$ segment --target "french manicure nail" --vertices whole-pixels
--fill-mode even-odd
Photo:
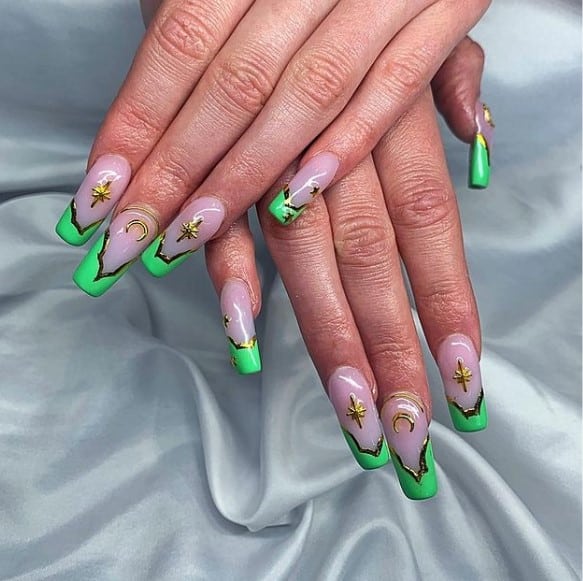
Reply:
[[[221,292],[220,304],[223,315],[223,324],[228,340],[231,363],[238,372],[244,375],[256,373],[261,371],[261,359],[255,329],[251,298],[246,284],[238,280],[230,280],[225,283]]]
[[[293,178],[288,185],[283,188],[269,205],[269,212],[282,224],[287,225],[299,217],[309,203],[331,183],[338,169],[340,163],[338,157],[332,153],[324,152],[314,157],[303,166]]]
[[[392,394],[383,406],[381,413],[382,422],[389,445],[390,454],[402,489],[407,497],[414,500],[428,499],[437,493],[437,481],[431,441],[428,429],[428,420],[425,407],[421,400],[411,393],[402,391]]]
[[[488,419],[483,389],[478,355],[470,338],[460,334],[448,336],[440,345],[437,356],[437,361],[443,382],[451,418],[454,425],[459,431],[466,432],[480,431],[487,427]]]
[[[140,207],[132,206],[123,210],[112,222],[106,231],[90,250],[76,270],[73,277],[76,284],[89,295],[97,297],[106,292],[127,270],[131,264],[158,233],[158,222],[154,214],[150,210]]]
[[[84,244],[93,235],[124,193],[131,178],[131,168],[126,159],[118,155],[104,155],[99,158],[89,171],[75,195],[61,217],[56,227],[56,232],[65,242],[77,246]]]
[[[224,219],[225,211],[221,202],[214,197],[202,197],[195,200],[187,206],[169,226],[142,254],[142,262],[149,272],[156,277],[162,277],[184,262],[188,257],[202,246],[219,230]]]
[[[487,105],[479,101],[476,104],[476,120],[477,131],[470,149],[470,160],[468,184],[470,188],[477,189],[483,189],[489,186],[491,168],[491,154],[493,145],[494,131],[494,124],[490,110]]]
[[[344,435],[349,447],[360,466],[365,469],[376,469],[386,464],[389,460],[389,454],[376,406],[372,396],[371,390],[363,376],[357,369],[350,367],[341,367],[334,372],[328,382],[328,395],[335,410]]]

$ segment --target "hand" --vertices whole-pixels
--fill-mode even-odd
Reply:
[[[91,295],[101,295],[125,272],[133,260],[148,246],[146,265],[156,274],[162,274],[183,259],[193,240],[219,236],[254,203],[285,168],[313,141],[302,162],[323,171],[319,191],[348,173],[372,149],[386,129],[407,109],[432,78],[442,62],[486,10],[490,0],[419,0],[395,3],[391,9],[376,1],[248,0],[166,0],[158,9],[129,74],[96,139],[89,162],[90,172],[84,185],[56,228],[69,243],[84,243],[117,203],[114,218],[105,235],[91,250],[75,274],[75,282]],[[180,247],[158,234],[183,206],[177,229],[196,211],[209,215],[200,232],[184,232]],[[273,214],[289,221],[275,203]]]
[[[314,202],[308,215],[288,228],[280,226],[269,214],[267,198],[257,205],[265,238],[293,305],[304,340],[336,412],[350,449],[363,469],[379,468],[389,460],[388,446],[403,492],[412,499],[425,499],[436,494],[437,484],[429,429],[431,403],[421,350],[401,272],[400,259],[405,264],[422,326],[431,351],[439,364],[453,424],[460,431],[477,431],[487,427],[487,415],[479,368],[480,334],[478,314],[464,256],[461,226],[454,192],[448,174],[431,96],[428,91],[398,122],[359,166]],[[244,374],[261,368],[253,317],[259,312],[260,294],[251,235],[244,220],[240,220],[227,234],[207,245],[207,265],[219,295],[233,364]],[[472,128],[450,109],[449,121],[460,133],[469,134]],[[442,107],[454,93],[440,93],[439,87],[436,96]]]

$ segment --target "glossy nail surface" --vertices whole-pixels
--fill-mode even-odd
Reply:
[[[389,443],[390,454],[402,489],[406,496],[414,500],[428,499],[437,493],[437,482],[431,441],[428,430],[428,420],[423,403],[413,394],[406,392],[399,392],[392,395],[383,406],[381,413],[382,424]]]
[[[486,428],[488,423],[487,412],[483,389],[478,355],[470,338],[460,334],[456,334],[445,339],[439,347],[437,360],[443,382],[451,418],[454,425],[459,431],[466,432],[480,431]]]
[[[131,178],[131,168],[129,164],[123,157],[116,155],[104,155],[98,159],[90,170],[56,226],[56,232],[67,243],[77,246],[84,244],[93,235],[124,193]]]
[[[344,435],[349,447],[360,466],[365,469],[374,469],[385,465],[389,460],[389,454],[376,406],[372,396],[371,390],[361,373],[356,369],[349,367],[341,367],[334,372],[328,382],[328,395],[334,407]]]
[[[221,294],[220,302],[223,315],[223,323],[227,337],[232,366],[241,374],[252,374],[261,371],[261,359],[255,329],[251,298],[246,284],[238,280],[229,280],[224,284]]]
[[[95,244],[85,257],[74,273],[73,280],[83,291],[92,296],[99,296],[106,292],[127,270],[131,264],[158,233],[158,223],[156,218],[148,209],[135,207],[128,207],[114,219],[105,233]]]
[[[206,243],[219,229],[224,219],[225,211],[220,201],[212,197],[201,197],[190,203],[169,226],[144,252],[142,256],[142,261],[144,265],[151,274],[158,277],[164,276],[181,264],[193,253]]]
[[[489,185],[491,169],[491,153],[493,145],[494,131],[494,125],[490,109],[484,104],[479,101],[476,104],[476,121],[477,131],[470,150],[470,163],[468,184],[470,188],[477,189],[484,189]]]
[[[299,217],[309,203],[331,183],[339,167],[339,160],[335,154],[325,152],[317,155],[305,164],[292,179],[288,185],[283,188],[269,205],[269,212],[282,224],[287,225]]]

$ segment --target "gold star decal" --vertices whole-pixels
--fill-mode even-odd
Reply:
[[[96,204],[100,202],[104,203],[106,201],[111,199],[111,192],[110,188],[112,181],[108,181],[101,184],[96,185],[92,190],[92,194],[93,202],[90,204],[92,209]]]
[[[363,405],[362,401],[358,400],[354,394],[350,394],[351,403],[348,408],[346,416],[350,417],[354,421],[358,424],[359,428],[363,427],[362,421],[365,416],[367,410]]]
[[[467,384],[471,381],[472,377],[472,373],[469,368],[464,366],[462,358],[458,358],[457,363],[457,368],[454,374],[453,378],[456,382],[462,386],[464,392],[467,392],[468,388]]]
[[[223,317],[223,324],[225,328],[227,328],[232,319],[231,317],[225,314]]]
[[[314,185],[316,186],[313,186],[311,192],[310,190],[310,195],[314,198],[318,195],[320,191],[320,187],[318,185]]]
[[[189,222],[184,222],[181,227],[181,233],[176,242],[180,242],[185,239],[198,239],[199,228],[203,221],[202,217],[197,219]]]

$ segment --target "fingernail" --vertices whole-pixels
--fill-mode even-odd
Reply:
[[[490,110],[486,105],[478,101],[476,104],[476,118],[477,131],[470,150],[470,163],[468,184],[470,188],[477,189],[482,189],[487,188],[490,180],[491,166],[491,153],[493,145],[494,129],[494,125]]]
[[[142,262],[149,272],[156,277],[163,277],[185,261],[188,257],[202,246],[218,231],[224,219],[225,211],[221,202],[211,197],[202,197],[195,200],[186,207],[170,225],[142,254]]]
[[[488,419],[481,378],[480,368],[478,355],[470,338],[460,334],[450,336],[442,342],[438,350],[437,361],[443,382],[451,418],[456,429],[463,432],[471,432],[483,430],[487,427]]]
[[[335,410],[344,435],[349,447],[360,466],[365,469],[376,469],[386,464],[389,460],[389,454],[376,406],[372,396],[371,390],[363,376],[358,370],[351,367],[341,367],[334,372],[328,382],[328,395]]]
[[[269,205],[269,212],[282,224],[287,225],[299,217],[309,203],[331,183],[339,167],[339,159],[332,153],[325,152],[317,155],[304,165],[293,178],[288,185],[283,188]]]
[[[224,284],[221,294],[220,302],[223,315],[223,324],[227,336],[232,365],[241,375],[253,374],[261,371],[261,359],[255,330],[251,299],[247,285],[241,281],[235,280],[229,280]]]
[[[158,223],[154,214],[145,208],[132,206],[123,210],[112,222],[106,231],[90,250],[76,270],[73,276],[75,283],[88,294],[95,297],[102,295],[125,273],[131,264],[158,233]]]
[[[391,456],[402,490],[408,498],[415,500],[427,499],[434,496],[437,491],[437,482],[432,447],[428,429],[428,420],[424,404],[413,394],[406,392],[399,392],[392,395],[383,406],[381,413],[382,422],[389,446]]]
[[[95,232],[120,199],[126,189],[131,177],[131,167],[125,158],[117,155],[104,155],[97,160],[86,176],[81,185],[57,224],[56,233],[67,243],[77,246],[84,244]]]

